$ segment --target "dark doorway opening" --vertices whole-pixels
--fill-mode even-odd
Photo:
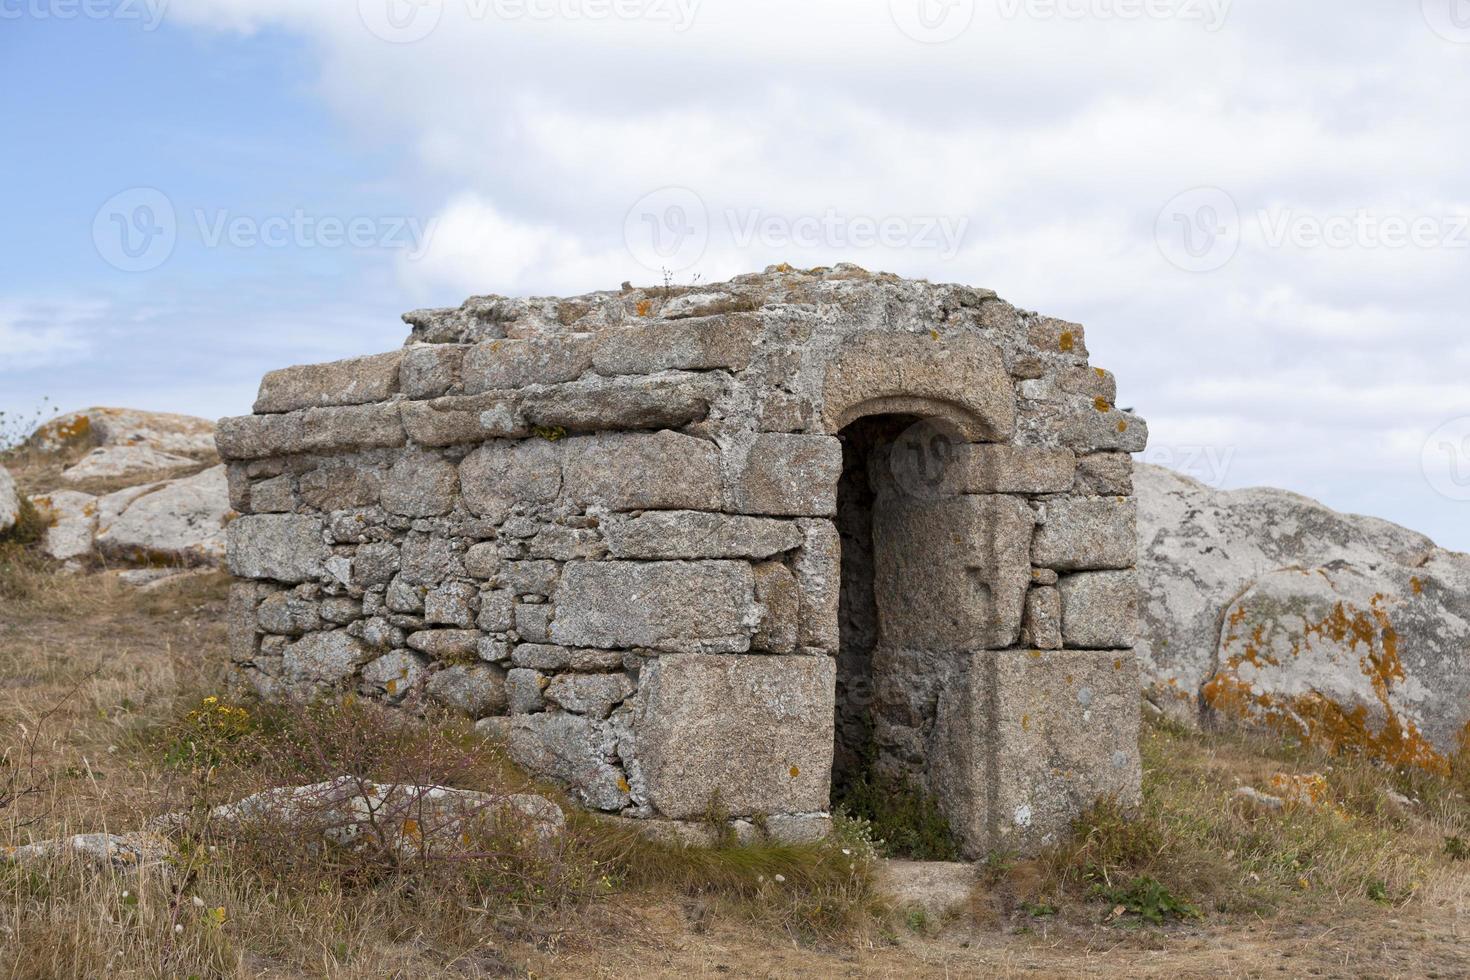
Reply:
[[[843,470],[838,486],[836,523],[841,542],[841,582],[839,598],[839,648],[837,668],[833,797],[840,800],[848,794],[854,780],[868,771],[874,763],[874,711],[878,696],[874,674],[874,653],[879,644],[881,628],[875,593],[874,507],[889,476],[885,471],[895,441],[918,420],[908,415],[876,415],[857,420],[838,433],[843,447]]]

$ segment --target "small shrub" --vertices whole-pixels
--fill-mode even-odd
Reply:
[[[1120,886],[1110,887],[1100,885],[1094,886],[1094,894],[1128,914],[1136,915],[1145,921],[1155,925],[1162,925],[1167,918],[1196,919],[1202,917],[1199,909],[1175,896],[1158,881],[1150,876],[1140,876]]]
[[[1444,837],[1444,854],[1452,861],[1461,861],[1470,859],[1470,847],[1462,837],[1453,835]]]
[[[45,535],[52,522],[48,517],[40,512],[25,495],[21,494],[19,498],[19,512],[15,525],[0,534],[0,544],[28,546],[38,543]]]
[[[891,778],[877,774],[869,767],[841,787],[836,798],[836,809],[848,817],[866,820],[885,855],[919,860],[958,860],[960,853],[948,821],[934,799],[910,781]]]

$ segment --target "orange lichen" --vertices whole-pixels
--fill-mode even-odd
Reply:
[[[790,767],[789,773],[791,778],[796,779],[800,774],[800,768],[794,765]]]
[[[1259,720],[1274,729],[1297,736],[1336,751],[1355,751],[1400,766],[1412,766],[1447,774],[1450,762],[1420,733],[1412,721],[1401,717],[1393,706],[1389,693],[1406,676],[1398,654],[1399,637],[1383,607],[1385,596],[1373,596],[1368,610],[1352,608],[1340,601],[1321,621],[1307,623],[1300,636],[1291,638],[1291,657],[1300,657],[1303,647],[1316,636],[1353,651],[1362,645],[1358,667],[1370,683],[1382,721],[1376,725],[1367,705],[1360,704],[1347,708],[1316,691],[1288,698],[1258,691],[1236,673],[1243,664],[1279,666],[1279,661],[1263,651],[1265,624],[1256,624],[1248,637],[1239,633],[1248,611],[1239,606],[1227,619],[1222,647],[1235,650],[1201,689],[1202,700],[1213,710],[1231,718]]]
[[[1099,396],[1095,398],[1093,405],[1098,412],[1106,412],[1110,411],[1112,407],[1105,397]]]
[[[69,421],[62,421],[55,425],[53,431],[56,438],[60,441],[70,443],[83,441],[91,436],[91,420],[86,414],[79,414]]]
[[[1065,331],[1060,334],[1058,346],[1061,352],[1070,352],[1074,349],[1075,343],[1075,339],[1072,331]]]
[[[648,316],[651,309],[651,301],[645,299],[637,302],[635,307],[638,317],[644,317]]]
[[[1092,368],[1097,376],[1097,377],[1102,378],[1107,378],[1107,371],[1099,367]]]
[[[1128,421],[1120,420],[1117,424],[1117,431],[1120,433],[1126,432],[1128,428]]]
[[[626,793],[631,792],[631,787],[625,776],[619,776],[617,782],[617,786],[620,791]]]
[[[1416,595],[1421,595],[1423,592],[1423,582],[1416,576],[1412,576],[1410,580],[1411,591]]]

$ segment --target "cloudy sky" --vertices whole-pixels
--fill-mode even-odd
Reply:
[[[1085,323],[1094,361],[1118,373],[1121,400],[1151,420],[1148,456],[1221,486],[1277,485],[1400,522],[1470,549],[1470,0],[497,0],[0,0],[0,214],[0,411],[24,414],[48,397],[62,408],[115,404],[216,416],[247,411],[259,375],[272,367],[383,350],[402,342],[401,311],[484,293],[570,293],[636,282],[715,280],[783,261],[804,267],[844,260],[908,275],[987,286],[1017,305]]]

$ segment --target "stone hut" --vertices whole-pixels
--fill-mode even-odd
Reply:
[[[913,281],[842,265],[802,272],[782,265],[720,284],[610,291],[563,299],[474,297],[458,308],[413,311],[408,345],[391,353],[271,372],[249,416],[222,420],[217,435],[238,517],[230,526],[231,659],[265,697],[301,697],[343,687],[415,710],[437,704],[472,715],[528,769],[558,782],[586,807],[675,833],[695,827],[713,807],[791,839],[821,833],[842,787],[867,770],[908,780],[937,800],[967,855],[1035,849],[1064,831],[1077,812],[1104,794],[1130,801],[1138,794],[1135,537],[1130,454],[1145,447],[1145,423],[1115,406],[1114,376],[1089,364],[1081,326],[1013,308],[987,289]]]

